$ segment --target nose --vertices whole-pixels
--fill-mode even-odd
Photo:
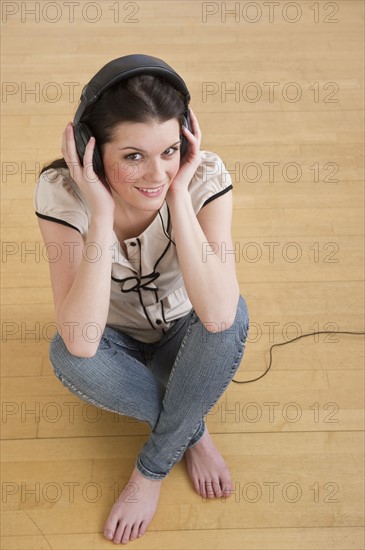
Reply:
[[[150,160],[146,169],[143,177],[145,181],[149,183],[154,184],[164,183],[165,179],[165,173],[163,165],[163,160],[159,158],[155,158]]]

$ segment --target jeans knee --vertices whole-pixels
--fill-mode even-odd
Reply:
[[[237,341],[237,338],[240,344],[244,344],[246,340],[249,328],[249,316],[248,311],[247,304],[245,300],[242,295],[240,295],[237,306],[235,318],[231,325],[227,328],[225,332],[234,335]],[[224,334],[224,331],[221,332]]]
[[[70,372],[70,367],[76,367],[81,359],[73,355],[69,352],[60,334],[57,332],[52,339],[50,343],[49,350],[49,359],[57,377],[59,378],[59,374],[62,373]]]
[[[62,339],[58,332],[56,332],[56,333],[53,337],[50,343],[49,350],[49,358],[53,367],[58,362],[57,360],[60,355],[60,342]]]
[[[248,307],[246,301],[242,295],[240,295],[237,311],[236,319],[238,323],[241,339],[246,340],[248,333],[250,321]]]

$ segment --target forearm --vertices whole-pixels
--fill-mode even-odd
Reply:
[[[199,318],[205,323],[210,323],[222,330],[229,327],[233,322],[239,296],[239,287],[234,269],[227,270],[227,264],[218,253],[205,255],[209,246],[208,240],[201,227],[194,211],[189,193],[187,192],[170,197],[169,206],[177,251],[178,256],[186,289],[190,300]],[[216,250],[217,243],[211,243],[212,250]]]
[[[110,300],[112,255],[112,236],[113,224],[104,220],[95,220],[91,221],[80,264],[73,283],[57,314],[57,320],[62,330],[62,335],[69,350],[76,355],[83,356],[89,356],[95,353],[106,324]]]

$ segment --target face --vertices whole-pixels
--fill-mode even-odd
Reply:
[[[161,208],[171,182],[179,170],[180,162],[180,127],[177,119],[171,119],[162,123],[151,121],[147,123],[137,123],[131,122],[121,123],[115,130],[113,141],[105,144],[103,152],[103,161],[107,180],[111,188],[114,199],[121,208],[129,211],[138,210],[155,211]]]

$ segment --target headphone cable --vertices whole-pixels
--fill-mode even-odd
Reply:
[[[256,378],[249,380],[239,381],[232,379],[232,383],[233,382],[241,384],[246,383],[250,383],[256,381],[260,379],[266,375],[270,369],[272,365],[272,349],[277,346],[282,346],[296,341],[302,338],[319,334],[343,334],[360,335],[364,335],[365,332],[340,331],[319,331],[317,332],[307,333],[296,337],[290,340],[276,344],[273,344],[270,348],[269,352],[270,354],[270,358],[269,365],[263,374],[262,374]]]

